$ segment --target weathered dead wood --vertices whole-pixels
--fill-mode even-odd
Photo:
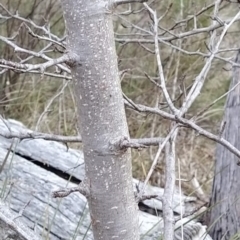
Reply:
[[[88,231],[85,239],[92,239],[92,235],[91,230],[88,230],[90,226],[90,219],[88,213],[88,209],[85,197],[78,193],[74,193],[63,199],[53,199],[51,195],[52,191],[68,187],[73,187],[84,178],[84,174],[83,157],[82,152],[67,148],[61,144],[43,140],[24,140],[20,142],[16,139],[0,177],[0,184],[2,191],[2,196],[11,209],[18,213],[22,211],[22,215],[18,218],[30,227],[35,229],[37,233],[42,236],[42,239],[72,239],[76,231],[76,239],[82,239],[86,232]],[[144,239],[153,239],[153,234],[159,236],[162,224],[157,224],[160,218],[145,213],[141,213],[140,218],[140,231],[143,235],[155,225],[157,225],[157,230],[152,230],[152,234],[150,231]],[[13,140],[11,140],[0,137],[0,163],[2,164],[7,154]],[[8,131],[8,127],[14,131],[23,130],[24,126],[14,121],[7,121],[7,127],[1,120],[0,127],[0,131]],[[68,178],[72,175],[70,180],[63,178]],[[79,229],[77,226],[80,220]]]
[[[30,228],[23,224],[21,220],[17,218],[20,216],[16,214],[15,214],[10,210],[8,206],[2,202],[0,202],[0,239],[5,239],[12,240],[16,239],[17,240],[38,240],[40,239]]]
[[[78,193],[73,193],[67,197],[62,199],[53,199],[51,195],[53,191],[67,187],[73,187],[84,179],[84,162],[82,152],[72,149],[67,149],[66,145],[50,141],[40,139],[19,141],[15,139],[6,163],[3,167],[3,171],[0,175],[0,184],[2,191],[2,197],[14,212],[23,212],[19,219],[33,229],[40,235],[42,239],[73,239],[74,233],[76,233],[76,239],[82,239],[87,231],[86,239],[92,239],[92,235],[91,230],[88,231],[90,224],[90,220],[85,197]],[[157,217],[140,211],[140,229],[141,235],[148,234],[142,239],[158,239],[162,226],[161,217]],[[22,131],[27,129],[22,124],[16,121],[10,120],[4,123],[0,120],[0,132],[9,131]],[[196,198],[181,196],[176,192],[174,199],[175,212],[180,213],[182,207],[184,213],[187,203],[195,200]],[[3,163],[13,140],[4,138],[0,136],[0,164]],[[162,207],[160,199],[144,200],[145,207],[152,208],[152,211],[160,213]],[[156,187],[147,186],[145,194],[150,195],[156,194],[161,196],[164,190]],[[133,185],[141,188],[142,183],[134,178]],[[80,220],[79,228],[77,230],[77,225]]]
[[[70,187],[76,186],[76,185],[63,179],[55,174],[40,167],[18,155],[11,153],[7,162],[0,176],[0,183],[2,191],[2,196],[10,207],[13,210],[18,213],[23,211],[22,216],[20,219],[31,228],[35,228],[38,234],[42,236],[42,239],[48,239],[47,236],[51,239],[69,239],[74,236],[74,233],[77,229],[77,224],[83,215],[84,216],[79,228],[79,236],[83,236],[86,232],[90,224],[90,219],[87,213],[88,211],[86,207],[86,199],[80,194],[75,193],[68,197],[63,199],[53,199],[51,195],[52,191],[69,186]],[[4,157],[7,153],[6,149],[1,148],[0,162],[2,163]],[[90,230],[85,239],[92,239]],[[51,230],[48,234],[49,228]],[[81,239],[80,237],[76,239]]]

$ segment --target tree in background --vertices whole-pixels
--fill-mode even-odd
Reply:
[[[217,128],[210,132],[203,127],[205,115],[211,113],[210,108],[223,99],[224,95],[198,107],[198,99],[205,99],[200,94],[211,80],[209,76],[214,76],[214,69],[221,69],[221,64],[236,65],[227,54],[236,51],[239,46],[230,47],[228,35],[230,27],[234,27],[236,22],[240,20],[240,12],[233,12],[231,16],[225,16],[229,9],[236,8],[237,3],[226,2],[217,0],[208,4],[190,1],[177,3],[157,1],[118,0],[108,1],[101,0],[89,1],[75,0],[70,2],[61,0],[66,26],[66,35],[61,35],[63,31],[53,33],[54,25],[48,26],[28,19],[1,5],[1,20],[17,22],[15,32],[0,36],[1,48],[8,47],[12,53],[12,58],[2,57],[0,61],[1,74],[13,72],[17,76],[31,74],[40,74],[40,79],[47,78],[59,79],[63,82],[58,91],[40,111],[35,109],[30,111],[35,121],[36,132],[26,133],[17,136],[10,132],[6,137],[31,138],[41,138],[67,142],[82,142],[86,165],[86,180],[76,189],[88,198],[94,235],[95,239],[139,239],[136,202],[144,198],[144,190],[161,159],[165,156],[164,180],[165,192],[161,198],[163,205],[164,231],[164,239],[168,240],[173,239],[175,222],[173,213],[172,200],[175,189],[176,169],[180,190],[182,182],[181,168],[192,163],[184,163],[177,154],[185,140],[183,134],[192,134],[195,143],[197,134],[218,143],[239,158],[240,152],[236,147],[220,135]],[[59,98],[59,124],[56,132],[65,134],[69,131],[67,119],[73,124],[69,116],[69,102],[60,98],[67,90],[76,107],[76,115],[81,137],[47,135],[38,131],[44,122],[48,127],[48,115],[54,111],[54,101]],[[151,159],[143,186],[135,197],[132,188],[130,147],[137,150],[145,148],[141,156]],[[16,95],[10,74],[3,85],[3,101],[12,100]],[[36,45],[19,44],[18,37],[24,29],[34,41],[38,40]],[[194,174],[192,178],[196,188],[196,193],[201,201],[208,201]],[[131,135],[134,135],[135,139],[129,137],[128,129],[124,109],[124,103],[127,109],[128,118],[135,121],[129,123]],[[36,88],[40,82],[27,79],[21,83],[27,88],[30,83]],[[148,128],[144,136],[135,129],[141,126]],[[116,34],[114,39],[112,19],[117,22],[115,26]],[[68,89],[72,81],[75,98]],[[45,101],[39,93],[35,98],[40,99],[38,103]],[[3,103],[4,107],[13,111],[10,104]],[[118,60],[116,56],[114,40],[116,41]],[[125,92],[121,92],[120,81]],[[50,13],[45,16],[51,19]],[[133,96],[138,89],[137,96]],[[186,154],[189,160],[193,159]]]
[[[239,199],[239,183],[240,169],[238,164],[239,160],[236,156],[218,144],[217,146],[216,155],[215,171],[212,191],[210,215],[211,234],[214,239],[231,239],[231,237],[235,235],[235,239],[239,239],[240,235],[239,231],[240,227],[239,216],[240,216]],[[233,74],[233,79],[230,86],[229,92],[225,106],[223,123],[222,124],[222,137],[229,141],[234,146],[240,150],[239,139],[240,136],[239,131],[240,118],[239,120],[239,105],[240,101],[239,86],[240,75],[239,68],[235,67]],[[238,52],[235,63],[240,64],[240,52]]]

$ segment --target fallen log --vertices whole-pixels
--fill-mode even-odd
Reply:
[[[84,164],[83,153],[79,150],[69,149],[63,144],[51,141],[47,141],[42,139],[29,139],[21,140],[8,138],[4,137],[11,132],[15,132],[20,133],[24,131],[30,131],[22,123],[12,120],[0,121],[0,176],[1,198],[10,209],[18,215],[17,219],[33,230],[42,239],[51,239],[55,240],[66,239],[93,239],[91,231],[91,225],[86,198],[79,193],[72,193],[67,197],[60,199],[56,199],[52,198],[52,192],[64,188],[77,186],[84,178]],[[151,209],[158,215],[161,213],[162,204],[159,199],[144,200],[145,212],[140,211],[140,232],[143,239],[159,239],[163,225],[161,216],[156,216],[148,214],[146,208]],[[187,204],[195,200],[195,198],[181,195],[176,191],[174,198],[174,210],[176,213],[185,212]],[[152,195],[156,194],[160,196],[163,194],[163,189],[151,186],[147,186],[146,195]],[[133,181],[134,186],[141,186],[142,183],[135,179]]]

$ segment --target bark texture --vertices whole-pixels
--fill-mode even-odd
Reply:
[[[75,0],[71,1],[65,0],[61,0],[68,36],[67,47],[69,54],[79,60],[71,68],[72,75],[74,84],[79,118],[79,126],[84,146],[84,154],[86,170],[86,178],[90,185],[90,196],[88,200],[91,215],[93,232],[95,240],[103,240],[118,239],[135,240],[139,239],[137,206],[134,199],[132,180],[131,156],[129,150],[121,150],[113,143],[120,138],[129,136],[118,73],[117,60],[112,22],[112,17],[107,5],[110,1],[98,0]]]
[[[213,225],[210,232],[213,239],[228,239],[239,231],[240,227],[240,177],[240,166],[236,165],[239,160],[235,155],[230,152],[224,147],[218,143],[216,152],[215,175],[213,184],[211,206],[210,221]],[[225,126],[222,137],[227,140],[237,148],[240,149],[240,84],[229,93],[226,101],[223,124]],[[240,68],[235,67],[234,69],[232,83],[231,81],[230,89],[240,82]],[[240,52],[238,52],[236,60],[239,65],[240,62]]]

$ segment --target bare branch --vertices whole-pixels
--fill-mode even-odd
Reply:
[[[8,139],[17,138],[21,140],[26,139],[41,139],[59,142],[82,142],[82,138],[79,136],[65,136],[50,134],[35,131],[27,130],[23,130],[18,132],[12,131],[10,127],[7,132],[0,132],[0,136],[4,137]],[[151,138],[131,139],[127,139],[125,138],[118,141],[113,144],[120,146],[121,150],[123,148],[142,148],[152,146],[157,146],[162,143],[163,143],[164,139],[165,138],[157,137],[153,137]]]
[[[22,72],[27,72],[35,70],[40,70],[40,71],[42,74],[45,70],[46,69],[52,66],[54,66],[62,63],[66,63],[70,61],[72,61],[72,57],[68,54],[66,54],[56,59],[52,59],[44,63],[40,64],[23,64],[15,62],[4,60],[6,59],[0,59],[0,64],[1,64],[12,67],[12,69]]]
[[[27,130],[29,131],[16,132],[6,133],[0,132],[0,136],[2,136],[9,139],[13,138],[17,138],[21,140],[26,139],[41,139],[54,141],[59,142],[82,142],[82,141],[81,137],[75,136],[65,136],[50,134],[33,131],[31,131]]]
[[[176,116],[173,115],[161,110],[157,108],[153,108],[138,104],[135,104],[132,100],[131,103],[127,102],[125,102],[126,105],[131,108],[137,111],[142,112],[156,114],[166,119],[167,119],[180,123],[185,126],[195,130],[199,135],[202,135],[224,146],[230,151],[234,154],[240,159],[240,151],[231,144],[231,143],[224,139],[220,136],[220,137],[211,133],[206,130],[205,130],[196,124],[192,121],[176,115]],[[236,164],[240,164],[240,161]]]
[[[64,85],[63,83],[63,85],[60,91],[51,98],[48,103],[44,110],[40,116],[36,124],[35,130],[38,131],[38,129],[42,120],[44,117],[49,111],[49,109],[52,104],[59,96],[63,94],[65,89],[67,86],[69,82],[67,80]]]
[[[1,14],[1,17],[6,19],[10,19],[12,18],[20,21],[30,25],[36,29],[43,31],[45,35],[50,36],[50,38],[56,41],[57,42],[63,42],[61,41],[65,40],[66,36],[65,36],[62,38],[58,38],[57,36],[50,32],[51,31],[44,26],[40,26],[36,24],[32,21],[23,17],[21,17],[17,14],[13,14],[6,8],[0,3],[0,7],[10,16],[2,16]]]
[[[120,151],[125,149],[126,148],[131,148],[140,149],[145,148],[151,146],[157,146],[163,142],[164,142],[164,138],[156,137],[149,138],[133,139],[129,139],[125,137],[121,138],[112,144],[116,149],[116,150],[120,150]]]
[[[53,192],[52,195],[53,198],[62,198],[66,197],[72,193],[75,192],[80,192],[79,187],[73,187],[71,188],[61,189]]]
[[[56,190],[58,191],[53,191],[52,195],[54,199],[55,198],[62,198],[67,196],[74,192],[78,192],[80,193],[87,198],[88,198],[90,194],[89,189],[89,185],[88,187],[87,180],[85,179],[76,187],[68,188],[64,189]]]
[[[154,198],[157,199],[162,200],[162,199],[160,196],[156,195],[143,195],[141,199],[140,199],[138,194],[136,194],[135,198],[136,196],[136,201],[137,203],[142,202],[146,200],[149,200]]]
[[[171,136],[169,141],[166,145],[165,150],[165,179],[166,177],[165,183],[163,199],[162,203],[163,205],[163,210],[164,230],[164,239],[169,240],[175,239],[174,238],[174,217],[172,204],[175,186],[175,142],[177,135],[178,130],[177,132],[176,130],[172,136]],[[177,125],[174,126],[177,127]]]
[[[177,34],[174,35],[176,36],[161,37],[161,40],[159,37],[159,40],[167,41],[172,42],[170,41],[176,40],[181,38],[185,38],[191,36],[192,36],[203,33],[208,33],[219,28],[223,27],[223,25],[219,23],[207,27],[195,29],[185,32]],[[140,43],[138,42],[145,43],[154,43],[154,40],[150,39],[145,39],[135,38],[127,39],[115,38],[116,41],[122,43]],[[225,25],[230,23],[233,20],[231,19],[229,20],[224,21]],[[238,17],[233,21],[235,22],[240,21],[240,17]]]
[[[72,80],[72,77],[68,75],[64,74],[62,74],[62,75],[49,72],[44,72],[45,77],[46,76],[57,78],[68,80]],[[1,71],[0,74],[1,75],[8,70],[12,70],[17,72],[18,70],[17,71],[15,67],[12,67],[8,65],[1,65],[0,63],[0,68],[4,68],[5,69]],[[30,71],[26,71],[29,73],[38,74],[42,74],[44,73],[42,73],[38,70],[34,70]],[[27,72],[23,70],[22,70],[20,71],[23,72]]]
[[[149,1],[147,0],[115,0],[110,4],[114,4],[116,6],[124,4],[135,3],[143,3]]]
[[[181,109],[180,110],[182,114],[186,113],[192,104],[200,93],[206,78],[211,66],[212,62],[214,58],[227,31],[230,27],[240,16],[240,10],[235,16],[229,23],[230,24],[225,24],[225,26],[221,34],[217,43],[216,44],[212,42],[211,45],[214,48],[212,49],[211,50],[211,55],[207,60],[205,64],[200,73],[195,80],[195,81],[185,100]],[[210,41],[214,41],[213,39]]]
[[[54,43],[54,44],[58,45],[64,49],[67,49],[64,47],[66,46],[62,44],[61,41],[58,41],[51,38],[45,36],[41,36],[37,34],[34,33],[29,26],[25,23],[23,23],[26,28],[27,28],[28,32],[31,36],[40,40],[43,40]],[[48,35],[50,35],[49,33]],[[50,31],[49,32],[50,34]]]
[[[154,159],[150,169],[148,172],[147,177],[145,179],[144,184],[139,195],[139,197],[140,199],[143,195],[148,182],[158,162],[159,158],[160,155],[162,151],[165,146],[176,130],[178,126],[176,125],[177,126],[173,127],[168,135],[161,144],[160,146],[159,144],[159,148]]]
[[[131,143],[134,144],[134,143],[146,146],[157,146],[163,142],[164,140],[164,138],[158,137],[151,137],[153,138],[148,138],[134,139],[130,139],[129,141],[130,145]],[[123,144],[125,143],[122,144],[125,145],[127,148],[128,144],[128,143]]]
[[[48,61],[51,61],[52,59],[46,55],[41,51],[39,53],[29,50],[22,48],[18,46],[12,41],[10,41],[14,39],[15,38],[8,38],[0,36],[0,40],[4,42],[8,45],[12,47],[14,50],[14,52],[18,52],[27,54],[31,56],[38,57],[36,58],[41,58]],[[62,70],[68,73],[70,73],[70,69],[60,64],[56,65]]]
[[[195,119],[199,116],[201,115],[214,105],[216,103],[225,97],[237,87],[240,83],[240,82],[238,83],[225,93],[223,95],[216,99],[208,105],[199,111],[193,118]]]
[[[148,10],[153,17],[154,25],[154,34],[153,32],[155,46],[155,50],[157,62],[158,68],[158,73],[161,81],[161,85],[164,96],[166,100],[171,111],[175,114],[177,114],[179,110],[175,108],[175,107],[170,97],[166,87],[164,74],[163,71],[160,54],[158,40],[158,23],[159,21],[157,17],[156,11],[153,11],[145,2],[144,5]]]
[[[175,23],[174,26],[173,26],[169,29],[172,30],[174,29],[179,25],[183,23],[184,23],[188,22],[192,20],[196,17],[200,15],[213,7],[214,7],[215,3],[212,3],[207,6],[203,8],[192,16],[187,17],[189,18],[183,19]]]

